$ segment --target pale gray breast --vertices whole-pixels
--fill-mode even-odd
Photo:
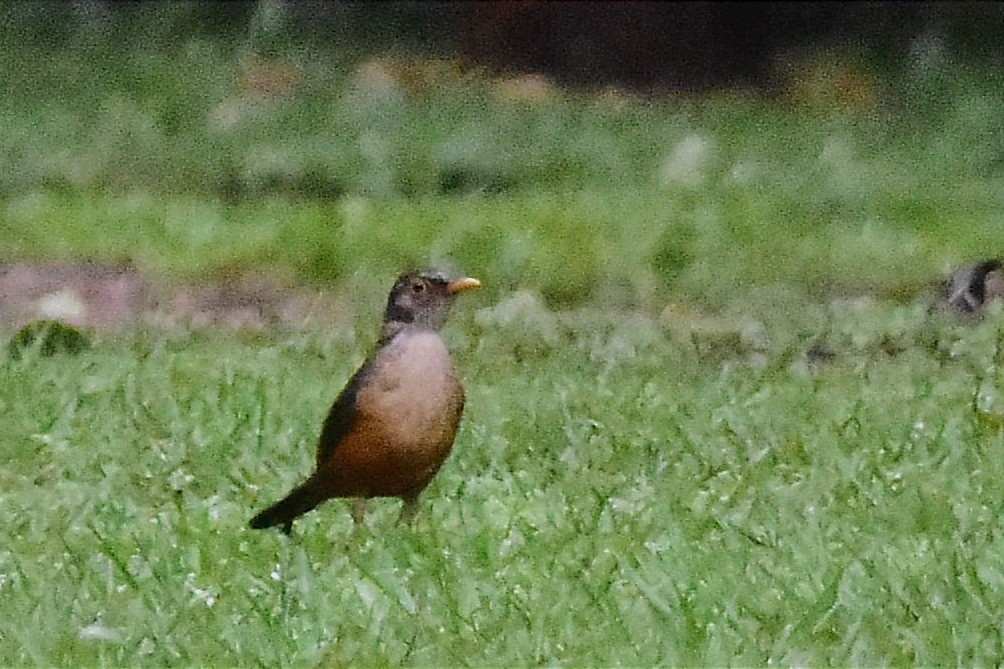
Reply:
[[[369,419],[379,424],[383,437],[397,448],[428,448],[446,440],[446,448],[452,443],[453,433],[463,401],[463,393],[450,355],[443,341],[436,332],[428,330],[405,330],[396,335],[379,353],[374,365],[374,375],[371,383],[361,390],[357,402],[357,409]]]

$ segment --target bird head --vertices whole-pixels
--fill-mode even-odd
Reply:
[[[436,330],[443,326],[451,305],[458,293],[481,286],[477,279],[466,277],[453,277],[440,271],[424,270],[406,273],[397,280],[389,295],[385,316],[385,330],[395,330],[404,325],[414,325]]]

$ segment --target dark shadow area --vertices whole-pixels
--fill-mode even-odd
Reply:
[[[54,3],[9,3],[0,14],[0,31],[59,47],[83,40],[110,40],[122,45],[155,45],[202,36],[246,42],[261,56],[270,57],[293,42],[303,40],[324,43],[361,54],[390,51],[461,56],[503,71],[544,73],[567,85],[615,85],[639,89],[697,90],[735,86],[771,87],[772,60],[780,53],[809,46],[847,48],[893,64],[908,57],[917,38],[938,40],[953,54],[998,62],[1004,53],[1004,5],[997,3],[837,3],[827,2],[781,3],[723,2],[719,3],[555,2],[528,0],[517,2],[399,2],[375,3],[281,2],[138,3],[84,2],[69,5]]]

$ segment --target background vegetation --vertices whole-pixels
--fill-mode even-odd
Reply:
[[[149,23],[130,22],[131,40],[96,19],[59,44],[14,36],[4,42],[0,190],[4,197],[0,252],[5,258],[82,257],[128,261],[168,278],[201,275],[233,266],[294,275],[301,282],[327,286],[362,267],[392,274],[405,262],[444,257],[491,274],[491,291],[535,287],[557,306],[583,305],[595,299],[615,299],[628,307],[658,304],[669,294],[721,308],[753,286],[781,282],[820,295],[868,292],[905,297],[958,261],[989,251],[997,240],[1004,147],[997,113],[1004,104],[1004,89],[994,71],[961,62],[933,41],[915,43],[915,57],[892,75],[870,66],[868,57],[833,51],[794,57],[777,69],[785,88],[774,96],[738,92],[696,96],[637,94],[616,88],[562,89],[542,77],[494,74],[455,59],[379,56],[296,42],[270,47],[265,58],[255,48],[266,37],[169,39]]]
[[[136,328],[93,334],[92,346],[72,356],[27,351],[0,360],[0,451],[8,465],[0,473],[0,665],[531,665],[992,664],[1004,653],[998,606],[1004,591],[1000,318],[996,307],[975,326],[928,312],[933,286],[954,264],[1001,252],[1004,91],[998,70],[925,37],[896,68],[868,51],[807,49],[778,58],[776,90],[675,94],[598,85],[567,89],[548,78],[479,67],[459,58],[384,52],[275,37],[263,9],[240,35],[170,31],[170,10],[140,11],[127,23],[84,17],[74,31],[25,30],[24,5],[5,5],[5,38],[0,44],[0,262],[88,260],[128,264],[166,284],[248,274],[338,294],[352,309],[336,326],[265,332]],[[395,526],[396,502],[376,503],[365,527],[353,530],[343,502],[332,502],[299,523],[292,538],[244,529],[248,517],[306,473],[323,411],[370,346],[386,287],[403,265],[447,263],[481,278],[486,289],[459,302],[447,334],[467,381],[469,402],[455,454],[427,493],[415,529]]]

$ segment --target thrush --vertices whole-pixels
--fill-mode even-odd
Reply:
[[[250,528],[258,529],[279,526],[289,535],[294,520],[330,498],[355,498],[353,517],[358,524],[364,520],[367,498],[396,496],[404,501],[401,518],[409,522],[416,514],[418,498],[450,454],[464,407],[465,394],[449,352],[439,334],[456,294],[480,286],[480,281],[467,277],[451,277],[438,271],[418,271],[402,275],[394,285],[388,298],[382,329],[377,345],[335,400],[325,420],[318,443],[314,473],[286,496],[251,519]]]

